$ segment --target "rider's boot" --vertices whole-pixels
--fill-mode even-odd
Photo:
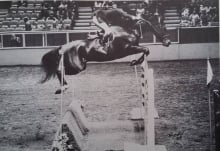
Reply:
[[[108,53],[104,50],[104,46],[101,46],[97,48],[97,51],[101,53],[106,55]]]
[[[106,55],[108,53],[105,51],[105,47],[106,43],[105,45],[106,42],[104,41],[106,36],[102,34],[101,33],[100,31],[99,33],[96,33],[99,35],[100,39],[99,44],[100,42],[100,46],[97,48],[97,51],[101,53]]]
[[[97,49],[97,51],[101,53],[106,55],[108,53],[104,50],[105,48],[105,42],[104,44],[103,39],[100,39],[99,44],[100,42],[100,45]]]

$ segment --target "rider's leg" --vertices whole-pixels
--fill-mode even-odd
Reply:
[[[163,46],[164,46],[168,47],[171,43],[170,39],[168,38],[168,34],[167,36],[164,32],[159,31],[159,29],[158,29],[154,26],[153,26],[151,22],[147,21],[144,21],[147,23],[149,30],[153,32],[158,39],[162,42]]]
[[[66,90],[67,88],[68,90],[68,84],[64,77],[63,78],[63,85],[61,87],[63,88],[56,90],[55,94],[60,94],[61,92]],[[56,73],[57,76],[59,80],[59,81],[61,85],[61,79],[62,75],[61,77],[61,71],[58,70]]]
[[[61,85],[61,71],[57,71],[56,74]],[[63,85],[67,85],[67,82],[63,76]]]

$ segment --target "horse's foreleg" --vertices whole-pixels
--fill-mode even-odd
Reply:
[[[55,94],[60,94],[62,90],[63,91],[64,91],[68,89],[68,84],[64,77],[63,78],[63,86],[62,84],[60,89],[56,90]],[[56,74],[61,85],[62,82],[62,78],[61,71],[57,71]]]
[[[132,66],[135,65],[140,64],[144,61],[144,57],[145,55],[148,56],[149,54],[149,49],[147,47],[137,46],[130,46],[126,49],[128,49],[129,53],[133,54],[142,53],[144,54],[139,58],[137,60],[133,60],[130,65]]]

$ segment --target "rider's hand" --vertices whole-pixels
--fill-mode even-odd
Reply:
[[[138,20],[141,19],[140,17],[136,16],[132,16],[133,21],[134,20]]]
[[[111,30],[106,30],[104,36],[107,36],[111,34]]]

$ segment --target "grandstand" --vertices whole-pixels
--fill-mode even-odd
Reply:
[[[23,18],[28,18],[28,23],[31,24],[32,30],[64,30],[68,29],[77,30],[86,30],[97,29],[91,21],[92,16],[93,12],[96,8],[94,6],[94,2],[82,1],[68,1],[63,4],[59,1],[54,2],[52,1],[35,0],[25,1],[14,0],[14,1],[2,2],[0,13],[0,31],[26,31],[25,27],[26,23]],[[184,9],[189,9],[188,18],[192,12],[192,9],[196,9],[199,14],[199,6],[204,5],[206,10],[210,17],[216,16],[215,19],[210,18],[210,25],[218,25],[218,6],[216,1],[212,0],[207,4],[207,1],[191,2],[191,3],[187,0],[179,2],[167,1],[153,1],[149,4],[145,5],[147,4],[142,0],[137,1],[127,1],[126,6],[122,5],[124,1],[115,1],[114,3],[120,8],[124,9],[125,7],[128,8],[128,12],[134,15],[139,3],[144,3],[145,11],[149,10],[151,14],[153,14],[158,17],[163,18],[161,21],[168,29],[170,27],[175,28],[181,26],[181,22],[183,18],[182,12],[183,14]],[[57,20],[51,19],[52,18],[47,19],[51,14]],[[74,17],[70,16],[74,13]],[[186,20],[189,22],[191,20]]]

